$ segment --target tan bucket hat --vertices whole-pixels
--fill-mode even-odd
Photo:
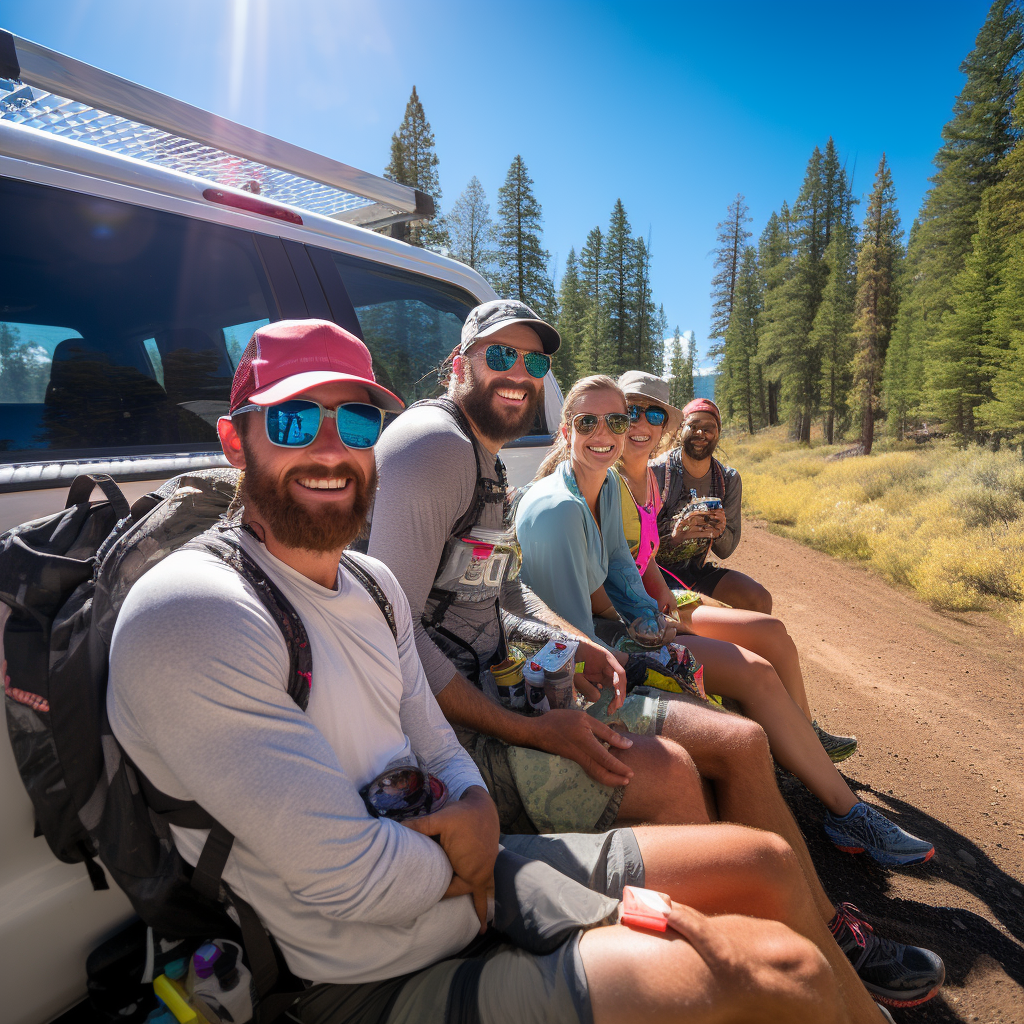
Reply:
[[[666,436],[672,436],[681,424],[683,419],[682,411],[670,404],[670,387],[665,379],[646,372],[634,370],[623,373],[618,380],[618,384],[625,394],[628,400],[641,399],[648,405],[653,404],[663,407],[668,414],[664,430]]]

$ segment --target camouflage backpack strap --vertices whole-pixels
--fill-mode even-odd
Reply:
[[[249,555],[236,543],[229,539],[228,530],[216,527],[191,541],[185,546],[206,550],[226,563],[250,584],[281,630],[289,653],[288,695],[303,711],[307,710],[312,681],[312,655],[308,636],[300,617],[286,596]]]
[[[354,576],[375,602],[382,613],[397,643],[398,637],[397,628],[392,605],[380,586],[371,574],[360,565],[357,560],[344,553],[341,558],[341,564]]]

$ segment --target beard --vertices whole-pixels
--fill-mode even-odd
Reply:
[[[464,411],[486,438],[497,441],[502,445],[527,433],[534,420],[543,401],[544,391],[542,382],[531,392],[530,386],[524,383],[510,385],[499,380],[485,385],[476,380],[471,363],[467,359],[464,364],[464,379],[452,390],[451,397],[460,404]],[[521,410],[500,407],[495,404],[494,397],[498,388],[527,390],[527,397]]]
[[[717,445],[717,439],[714,441],[704,441],[701,447],[695,447],[695,439],[691,436],[684,438],[682,445],[683,450],[688,456],[696,461],[701,461],[710,457],[713,453]]]
[[[245,508],[258,513],[278,541],[286,547],[319,553],[341,551],[357,537],[366,520],[377,485],[377,475],[375,467],[369,479],[352,463],[343,463],[326,473],[323,467],[299,467],[290,471],[283,481],[279,481],[261,470],[257,461],[246,451],[246,468],[241,485],[241,493]],[[354,501],[347,507],[326,504],[313,508],[304,505],[294,499],[287,486],[291,480],[302,477],[327,478],[349,478],[348,487],[355,488]]]

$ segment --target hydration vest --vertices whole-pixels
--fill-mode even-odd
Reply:
[[[504,465],[499,456],[494,459],[498,480],[488,479],[484,474],[479,447],[468,419],[459,405],[447,397],[419,401],[409,408],[432,406],[444,410],[454,421],[472,445],[476,464],[476,480],[472,497],[466,512],[454,523],[446,541],[421,622],[429,635],[438,634],[469,654],[472,667],[467,674],[480,687],[481,666],[479,656],[472,646],[443,624],[452,606],[456,601],[474,604],[493,603],[499,624],[499,652],[503,652],[505,645],[501,627],[499,596],[504,581],[518,574],[520,560],[515,544],[506,537],[494,544],[472,539],[469,533],[479,525],[487,507],[501,504],[503,529],[509,534],[508,488]]]

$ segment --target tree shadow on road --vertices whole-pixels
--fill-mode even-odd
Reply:
[[[994,980],[1004,975],[1024,987],[1024,897],[1013,894],[1024,892],[1024,884],[1003,872],[982,849],[944,823],[897,798],[849,778],[848,784],[906,830],[935,842],[936,854],[927,864],[895,869],[901,875],[910,875],[928,887],[927,899],[920,901],[896,896],[892,891],[893,869],[883,868],[866,855],[852,856],[835,849],[822,829],[823,807],[799,782],[783,770],[777,770],[778,783],[801,828],[825,890],[834,902],[849,901],[860,908],[883,936],[906,943],[924,946],[940,954],[947,968],[944,992],[923,1006],[895,1017],[926,1024],[977,1020],[978,1007],[962,1012],[954,1005],[971,972],[972,989],[982,973],[993,982],[981,981],[986,1004],[991,1000],[992,1015],[979,1018],[987,1023],[1013,1020],[1013,987]],[[947,887],[957,888],[982,903],[1013,938],[1008,937],[981,914],[947,904],[958,902],[958,896]]]

